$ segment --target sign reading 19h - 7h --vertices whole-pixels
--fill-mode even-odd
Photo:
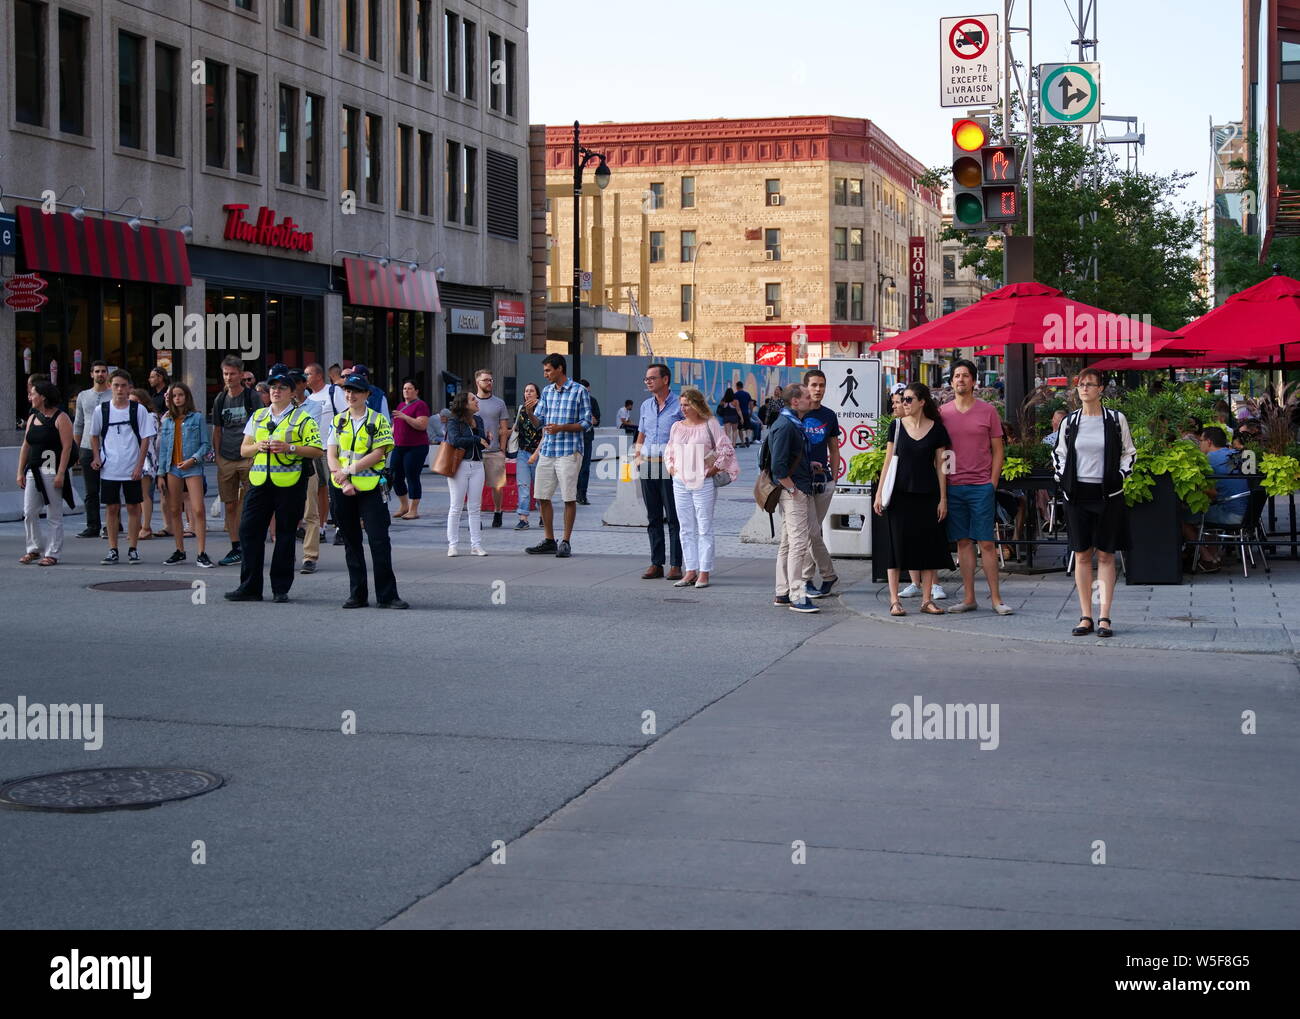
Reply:
[[[997,15],[977,15],[941,19],[940,58],[941,107],[995,106],[1000,100],[1000,52],[999,19]]]

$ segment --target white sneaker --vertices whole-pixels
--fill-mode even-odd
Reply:
[[[931,588],[932,594],[932,600],[938,601],[947,599],[946,593],[940,584],[934,583]]]
[[[905,598],[918,597],[920,593],[919,587],[915,584],[909,583],[900,593],[900,598]]]
[[[449,546],[447,553],[448,557],[455,557],[459,554],[456,546],[452,545],[454,546]]]
[[[481,557],[489,555],[482,547],[475,547],[470,550],[474,556],[479,556]]]

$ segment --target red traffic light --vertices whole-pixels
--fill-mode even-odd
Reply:
[[[954,121],[952,128],[952,135],[955,145],[964,151],[971,152],[977,151],[986,144],[988,136],[986,127],[975,119],[963,118]]]

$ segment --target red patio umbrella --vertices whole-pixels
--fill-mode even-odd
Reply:
[[[1035,282],[1008,284],[986,295],[974,304],[902,333],[871,348],[875,350],[915,350],[977,346],[985,347],[1017,343],[1032,344],[1036,354],[1050,356],[1084,356],[1158,350],[1175,341],[1176,335],[1125,315],[1116,314],[1066,298],[1060,290]]]
[[[1144,370],[1193,369],[1215,367],[1230,363],[1225,358],[1208,355],[1201,357],[1191,357],[1161,356],[1148,358],[1126,357],[1118,357],[1106,358],[1092,363],[1088,366],[1104,371]]]
[[[1233,295],[1222,304],[1179,330],[1179,339],[1172,345],[1178,349],[1197,350],[1220,356],[1231,356],[1235,362],[1278,357],[1285,361],[1290,345],[1292,356],[1300,356],[1300,281],[1283,275],[1275,275]]]

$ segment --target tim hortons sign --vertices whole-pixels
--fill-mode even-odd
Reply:
[[[227,240],[234,240],[252,244],[310,253],[313,248],[313,233],[303,231],[288,215],[277,225],[274,210],[260,206],[255,224],[244,219],[244,211],[250,207],[245,204],[224,204],[223,209],[226,213],[226,222],[223,236]]]

